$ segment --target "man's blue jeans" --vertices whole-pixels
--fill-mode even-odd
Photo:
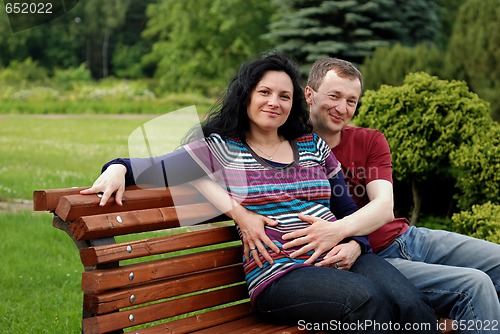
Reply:
[[[352,333],[393,333],[395,328],[399,328],[401,333],[439,333],[436,329],[436,319],[433,311],[424,295],[393,267],[380,257],[373,254],[362,254],[349,271],[341,270],[325,267],[306,266],[292,271],[275,281],[258,296],[255,303],[257,310],[270,321],[298,325],[305,329],[318,329],[325,332]],[[414,331],[405,329],[404,324],[413,324]]]
[[[500,333],[500,245],[450,232],[438,230],[433,230],[412,226],[404,234],[400,236],[390,245],[378,254],[383,257],[401,272],[427,296],[438,313],[443,316],[458,320],[458,333]]]

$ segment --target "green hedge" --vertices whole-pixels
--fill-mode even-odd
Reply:
[[[170,93],[158,90],[158,82],[150,79],[136,80],[124,80],[113,78],[108,78],[98,81],[91,81],[89,71],[82,66],[77,68],[61,70],[57,69],[50,75],[35,62],[28,59],[23,62],[13,62],[6,68],[0,69],[0,114],[135,114],[162,114],[190,106],[195,104],[200,112],[204,112],[211,107],[216,100],[193,93]]]
[[[500,205],[489,202],[481,205],[474,205],[470,211],[463,211],[452,216],[452,226],[455,231],[459,233],[469,235],[476,238],[483,239],[500,244]]]
[[[490,201],[499,204],[500,196],[500,123],[492,122],[487,126],[480,128],[473,138],[470,145],[462,145],[456,150],[450,154],[451,170],[456,179],[456,186],[459,191],[454,195],[459,208],[464,209],[470,208],[472,204],[480,204]]]

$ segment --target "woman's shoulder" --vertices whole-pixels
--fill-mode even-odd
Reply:
[[[304,134],[295,139],[296,142],[299,143],[316,143],[318,139],[320,137],[313,133],[306,133],[308,134]]]
[[[327,144],[320,136],[315,133],[309,133],[301,136],[296,139],[298,149],[301,151],[308,152],[313,154],[317,154],[318,152],[323,155],[329,153],[330,150]]]

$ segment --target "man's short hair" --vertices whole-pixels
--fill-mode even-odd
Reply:
[[[317,90],[321,85],[328,71],[334,70],[337,75],[342,78],[346,78],[352,80],[359,79],[361,86],[361,91],[363,91],[363,77],[361,73],[351,62],[337,58],[332,58],[330,57],[317,60],[312,66],[308,76],[307,85],[313,89],[313,90]]]

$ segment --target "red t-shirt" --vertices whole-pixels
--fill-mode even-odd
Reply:
[[[341,164],[350,193],[358,207],[362,207],[370,201],[366,191],[366,185],[373,180],[381,179],[386,180],[392,183],[392,162],[389,145],[384,135],[377,130],[347,126],[342,131],[341,141],[332,151]],[[400,235],[408,229],[408,221],[404,218],[396,218],[395,220],[386,224],[369,235],[369,240],[374,252],[377,253],[390,244]]]

